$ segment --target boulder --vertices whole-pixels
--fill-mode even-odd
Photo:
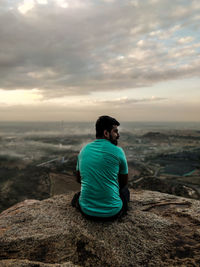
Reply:
[[[135,190],[131,189],[131,196],[130,209],[127,215],[113,222],[98,222],[90,221],[85,218],[74,208],[70,204],[73,194],[72,192],[65,195],[58,195],[42,201],[36,200],[27,200],[16,205],[4,211],[0,215],[0,266],[32,267],[35,266],[41,267],[60,266],[113,266],[117,267],[124,266],[200,266],[200,201],[175,196],[162,193],[142,190]]]

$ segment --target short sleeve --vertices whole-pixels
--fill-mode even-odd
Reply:
[[[76,171],[79,171],[79,157],[78,155],[76,167]]]
[[[124,152],[122,148],[120,148],[120,163],[119,174],[128,174],[128,166],[126,157]]]

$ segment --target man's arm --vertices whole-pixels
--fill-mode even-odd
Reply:
[[[78,184],[79,183],[81,183],[81,180],[80,171],[76,171],[76,176]]]
[[[120,189],[127,185],[128,183],[128,174],[118,174],[118,178],[119,184]]]

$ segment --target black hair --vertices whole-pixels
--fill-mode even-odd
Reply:
[[[119,126],[120,124],[117,120],[109,116],[103,115],[105,116],[100,116],[96,122],[96,126],[95,124],[96,130],[96,138],[102,138],[104,135],[104,130],[107,130],[108,132],[112,132],[111,131],[113,127],[113,125],[115,125]]]

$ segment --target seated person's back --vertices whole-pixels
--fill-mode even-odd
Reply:
[[[108,116],[100,116],[96,123],[96,140],[83,147],[79,154],[77,164],[77,173],[78,181],[81,182],[81,189],[80,196],[78,200],[78,206],[84,215],[100,218],[110,218],[119,214],[127,212],[127,204],[129,200],[129,192],[127,187],[128,177],[128,168],[126,158],[123,149],[117,146],[119,135],[118,130],[119,122]],[[126,186],[126,190],[123,190],[124,186]]]
[[[81,193],[79,201],[82,211],[87,214],[92,216],[105,217],[112,216],[116,214],[121,210],[122,206],[122,201],[119,195],[119,189],[118,174],[127,174],[128,172],[125,155],[122,149],[116,146],[109,141],[105,139],[98,139],[93,142],[85,146],[80,152],[77,167],[81,174]]]

